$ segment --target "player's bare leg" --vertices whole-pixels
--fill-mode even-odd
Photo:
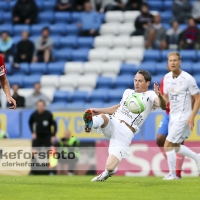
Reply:
[[[104,181],[108,179],[110,177],[116,173],[118,164],[119,164],[120,160],[114,155],[110,154],[108,157],[106,164],[106,169],[99,175],[95,177],[90,181],[94,182],[99,181]]]
[[[164,148],[164,144],[166,139],[166,136],[162,134],[157,134],[156,142],[158,146],[160,149],[160,150],[165,158],[166,160],[167,158]]]

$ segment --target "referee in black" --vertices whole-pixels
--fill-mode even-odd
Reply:
[[[37,110],[30,116],[29,123],[30,128],[32,132],[32,139],[33,137],[32,145],[33,149],[35,147],[50,147],[55,140],[55,135],[57,131],[57,126],[55,121],[54,121],[52,113],[49,111],[45,110],[45,103],[43,100],[39,100],[37,103]]]
[[[32,133],[32,139],[33,137],[32,144],[32,156],[33,154],[32,160],[32,164],[33,162],[35,163],[37,159],[34,155],[35,152],[38,152],[41,147],[45,147],[45,149],[50,149],[50,148],[55,141],[55,135],[57,131],[57,126],[52,114],[50,111],[45,110],[45,103],[43,100],[39,100],[37,103],[37,110],[31,114],[29,121],[29,125]],[[34,167],[32,167],[31,174],[35,174],[36,172]]]

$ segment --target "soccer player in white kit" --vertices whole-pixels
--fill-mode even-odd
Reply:
[[[199,89],[194,78],[190,74],[180,69],[181,61],[181,56],[176,52],[172,52],[168,54],[168,65],[171,72],[165,75],[164,80],[164,95],[167,102],[170,102],[170,118],[168,130],[168,135],[165,142],[164,147],[166,152],[169,170],[169,174],[162,180],[173,180],[177,179],[175,172],[176,166],[176,153],[184,155],[194,159],[197,165],[200,174],[200,155],[194,152],[187,147],[181,144],[189,135],[190,130],[192,130],[194,123],[194,119],[199,109],[200,104],[200,100]],[[192,97],[194,101],[193,108],[192,107]]]
[[[107,108],[100,108],[102,109],[93,108],[86,110],[83,117],[85,124],[85,131],[90,132],[92,127],[99,130],[106,137],[110,140],[109,149],[109,155],[107,159],[105,171],[91,180],[92,182],[97,181],[103,181],[114,174],[117,170],[117,166],[123,158],[127,158],[130,154],[129,149],[132,139],[136,133],[140,130],[140,128],[151,111],[155,108],[159,106],[163,109],[167,108],[166,107],[166,101],[164,97],[159,91],[157,85],[154,84],[154,91],[148,91],[148,87],[151,81],[151,76],[148,71],[144,70],[139,70],[135,76],[134,80],[134,84],[135,90],[130,89],[126,89],[123,94],[120,104]],[[142,113],[138,114],[133,113],[127,108],[126,104],[126,100],[135,93],[143,93],[145,97],[146,104],[146,109]]]

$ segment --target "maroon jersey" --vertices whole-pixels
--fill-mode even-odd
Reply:
[[[7,71],[6,72],[6,67],[2,56],[0,53],[0,76],[1,76],[5,75]]]

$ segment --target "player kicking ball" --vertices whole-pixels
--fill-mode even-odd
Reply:
[[[162,180],[173,180],[177,179],[176,172],[176,153],[186,156],[195,160],[199,172],[200,174],[200,154],[195,153],[187,147],[181,144],[189,135],[189,131],[193,129],[194,123],[194,119],[199,109],[200,104],[200,100],[199,89],[194,78],[186,72],[180,69],[181,61],[181,56],[176,52],[172,52],[168,54],[168,64],[170,71],[169,73],[165,75],[164,80],[164,95],[166,99],[170,104],[170,116],[168,134],[165,141],[164,146],[166,153],[169,170],[169,174]],[[192,107],[192,98],[194,102]]]
[[[151,81],[151,76],[149,72],[144,70],[139,70],[135,76],[134,81],[134,86],[135,90],[130,89],[126,89],[123,94],[120,104],[107,108],[93,108],[86,110],[83,116],[83,119],[85,123],[85,131],[90,132],[92,128],[96,129],[100,132],[107,138],[110,140],[109,147],[108,151],[109,153],[106,164],[105,171],[91,180],[92,182],[97,181],[104,181],[116,173],[118,165],[123,158],[127,158],[130,154],[129,149],[133,136],[139,132],[140,128],[152,110],[159,106],[163,109],[167,108],[166,107],[166,101],[164,97],[160,92],[154,84],[154,91],[147,91]],[[135,109],[134,103],[138,104],[141,112],[137,113]]]

